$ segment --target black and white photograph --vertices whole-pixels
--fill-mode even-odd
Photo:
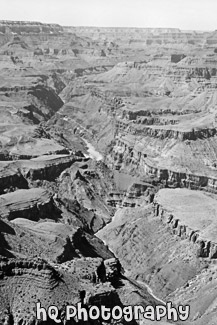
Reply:
[[[217,0],[0,0],[0,325],[217,325]]]

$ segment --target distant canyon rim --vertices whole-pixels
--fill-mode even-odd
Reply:
[[[130,305],[156,306],[170,301],[176,308],[180,305],[190,305],[189,320],[173,322],[164,317],[161,321],[149,321],[142,318],[128,322],[124,318],[119,321],[90,320],[85,324],[129,324],[133,325],[160,324],[212,325],[217,323],[217,32],[183,31],[177,28],[124,28],[74,27],[34,22],[0,20],[0,275],[0,325],[25,325],[56,324],[51,318],[44,322],[36,319],[35,306],[38,301],[45,308],[55,304],[60,311],[61,325],[84,324],[76,318],[66,321],[64,317],[65,306],[81,302],[88,310],[91,306],[122,307]]]

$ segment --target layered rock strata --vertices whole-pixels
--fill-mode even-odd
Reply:
[[[210,196],[202,193],[185,189],[162,189],[155,195],[154,204],[155,215],[161,218],[162,222],[167,225],[172,229],[173,233],[181,238],[187,238],[198,247],[197,252],[198,257],[202,257],[217,258],[217,246],[216,223],[216,211],[217,207],[215,197]]]

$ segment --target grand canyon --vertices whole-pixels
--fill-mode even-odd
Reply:
[[[38,301],[46,308],[51,305],[59,306],[61,324],[83,324],[76,319],[64,320],[64,309],[66,305],[81,302],[86,305],[125,306],[131,305],[154,306],[171,301],[174,306],[190,305],[190,314],[188,320],[169,321],[166,317],[160,321],[140,319],[130,321],[131,325],[159,324],[214,325],[217,321],[217,31],[184,31],[177,28],[139,28],[75,27],[35,22],[1,20],[0,25],[0,270],[0,325],[26,325],[55,324],[54,320],[41,321],[36,319],[35,306]],[[101,320],[89,321],[85,324],[128,324],[125,320],[106,322]]]

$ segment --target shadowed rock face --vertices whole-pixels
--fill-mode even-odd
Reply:
[[[2,219],[6,218],[10,221],[19,217],[35,220],[39,220],[39,218],[48,216],[52,214],[52,206],[51,197],[48,192],[39,188],[34,189],[24,190],[19,190],[12,193],[5,194],[1,196],[1,203],[0,201],[1,209],[0,213]]]

